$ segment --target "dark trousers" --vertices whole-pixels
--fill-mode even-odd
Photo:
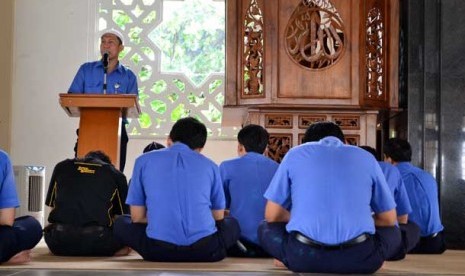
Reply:
[[[128,137],[127,131],[126,128],[126,124],[125,119],[122,119],[121,126],[120,146],[119,168],[119,169],[122,173],[123,172],[125,167],[127,151]]]
[[[399,224],[400,232],[401,230],[402,240],[402,246],[398,253],[393,256],[394,257],[387,259],[390,261],[394,261],[404,259],[407,253],[408,252],[412,250],[417,244],[419,242],[420,236],[420,229],[418,225],[413,222],[410,221],[406,224]]]
[[[419,241],[413,249],[408,252],[410,254],[442,254],[446,249],[445,241],[444,237],[444,233],[441,231],[434,237],[420,237]]]
[[[47,245],[50,250],[54,255],[65,256],[112,256],[119,250],[124,247],[118,240],[114,238],[112,228],[101,226],[78,226],[54,223],[47,226],[44,230],[44,238]]]
[[[398,227],[381,227],[376,229],[376,234],[371,236],[366,240],[358,244],[347,247],[343,247],[335,249],[331,248],[317,247],[305,244],[296,239],[294,235],[287,232],[285,228],[286,223],[268,223],[264,221],[260,225],[258,230],[259,240],[263,248],[275,258],[279,260],[291,270],[295,272],[328,273],[353,273],[366,274],[373,273],[379,269],[385,260],[391,257],[398,251],[401,244],[401,234]]]
[[[23,216],[15,219],[13,226],[6,226],[4,225],[0,226],[0,263],[6,262],[12,257],[18,253],[22,251],[31,249],[38,244],[42,237],[42,228],[39,222],[34,218],[30,216]]]
[[[179,246],[175,244],[147,237],[146,232],[147,224],[137,223],[132,223],[130,216],[119,216],[115,222],[114,229],[115,236],[124,244],[137,252],[142,256],[144,260],[150,261],[169,262],[214,262],[219,261],[225,258],[227,249],[236,243],[240,235],[240,229],[237,221],[233,218],[229,217],[217,222],[217,232],[209,236],[203,238],[188,246]]]
[[[259,258],[262,258],[271,257],[261,246],[249,241],[244,239],[240,239],[231,247],[227,250],[227,256],[234,257]]]

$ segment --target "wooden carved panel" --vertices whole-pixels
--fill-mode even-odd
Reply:
[[[371,99],[384,99],[385,97],[385,56],[386,50],[384,46],[385,36],[385,27],[382,13],[378,7],[373,7],[368,12],[366,20],[366,49],[365,58],[367,74],[366,75],[366,82],[367,88],[365,97]]]
[[[360,57],[362,62],[360,69],[361,86],[360,99],[361,106],[367,106],[381,108],[386,108],[390,105],[396,108],[397,104],[390,104],[391,97],[397,99],[398,75],[398,40],[399,36],[398,29],[398,14],[394,15],[389,13],[389,11],[396,11],[398,5],[397,1],[371,0],[366,0],[365,8],[362,12],[361,22],[362,26],[361,30],[362,44],[360,48]]]
[[[315,99],[328,101],[337,99],[342,100],[338,104],[353,104],[352,97],[356,92],[358,96],[358,89],[352,86],[353,79],[358,77],[358,70],[356,61],[358,57],[358,52],[351,49],[357,49],[358,33],[358,25],[354,25],[359,14],[353,11],[359,11],[358,1],[354,0],[279,0],[278,11],[278,49],[276,58],[278,83],[276,95],[282,102],[292,102],[291,99]]]
[[[338,125],[341,129],[346,130],[351,129],[355,130],[359,130],[360,128],[360,120],[359,116],[336,115],[335,115],[332,118],[332,122],[333,122]]]
[[[338,124],[347,135],[349,144],[359,144],[376,145],[376,127],[378,111],[396,106],[395,95],[397,91],[398,62],[399,4],[397,0],[227,0],[227,42],[226,89],[224,110],[232,110],[228,114],[234,113],[238,126],[248,122],[259,124],[275,133],[270,139],[270,155],[279,162],[292,144],[299,144],[306,127],[315,122],[329,120]]]
[[[285,105],[289,107],[296,105],[303,107],[334,106],[336,110],[342,107],[384,109],[397,106],[398,76],[398,60],[399,6],[398,0],[238,0],[226,1],[228,19],[226,84],[225,107],[257,105],[275,107]]]
[[[335,6],[328,0],[302,0],[300,4],[297,6],[287,24],[285,32],[285,47],[287,52],[293,61],[304,69],[317,70],[321,70],[330,67],[340,59],[345,48],[345,41],[344,24]]]
[[[360,144],[360,136],[358,135],[344,135],[345,137],[346,143],[350,145],[359,146]]]
[[[301,144],[303,144],[303,138],[304,140],[305,133],[299,133],[298,136],[298,142],[299,146]]]
[[[298,118],[299,125],[298,125],[300,129],[306,129],[312,124],[317,122],[326,121],[327,119],[326,115],[300,115]]]
[[[278,133],[270,133],[268,148],[268,156],[277,162],[280,163],[284,157],[284,156],[289,150],[292,146],[292,142],[293,136],[291,133],[282,134]]]
[[[264,53],[265,49],[264,32],[265,25],[264,25],[262,8],[256,0],[251,0],[245,14],[243,30],[243,62],[242,60],[243,68],[243,88],[241,96],[242,98],[253,97],[264,97]]]
[[[265,114],[265,128],[282,128],[286,129],[294,127],[293,126],[293,115],[291,114]]]

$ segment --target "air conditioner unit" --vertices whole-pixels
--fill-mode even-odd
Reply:
[[[16,209],[16,217],[28,215],[37,219],[44,228],[44,212],[45,190],[45,166],[29,166],[19,165],[17,166],[13,166],[16,183],[16,187],[21,206]]]

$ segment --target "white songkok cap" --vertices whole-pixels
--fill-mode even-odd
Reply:
[[[114,35],[116,36],[122,45],[124,45],[123,35],[118,31],[114,29],[110,29],[102,31],[102,35],[99,37],[103,38],[102,37],[109,34]]]

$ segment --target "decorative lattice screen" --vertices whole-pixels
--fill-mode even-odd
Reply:
[[[225,69],[225,0],[97,0],[98,32],[107,29],[116,29],[124,35],[125,49],[120,56],[121,62],[133,70],[138,77],[139,91],[139,101],[142,111],[140,118],[131,120],[128,131],[131,136],[145,138],[166,137],[173,123],[181,117],[193,116],[205,123],[212,138],[231,137],[237,130],[233,128],[221,128],[222,110],[224,99]]]

